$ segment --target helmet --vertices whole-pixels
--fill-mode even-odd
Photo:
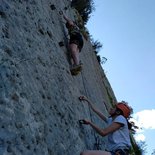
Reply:
[[[116,108],[120,109],[123,113],[123,116],[127,118],[129,117],[131,112],[131,108],[125,103],[124,102],[120,102],[116,104]]]

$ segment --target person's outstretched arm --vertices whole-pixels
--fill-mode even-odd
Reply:
[[[90,125],[95,131],[96,129],[96,132],[102,136],[105,136],[113,132],[114,132],[122,127],[122,124],[120,123],[114,122],[109,126],[103,129],[100,128],[96,125],[90,121],[85,119],[81,121],[83,121],[83,124],[88,125]]]
[[[64,13],[63,16],[63,17],[69,25],[70,26],[74,26],[74,22],[68,18]]]
[[[107,122],[107,117],[102,114],[91,102],[92,101],[90,101],[84,96],[80,96],[79,99],[80,101],[84,100],[82,101],[86,101],[91,108],[100,118],[106,122]]]
[[[68,22],[72,21],[64,14],[63,13],[63,18]]]
[[[67,22],[71,25],[74,25],[74,22],[70,19],[63,13],[63,17],[66,21]]]

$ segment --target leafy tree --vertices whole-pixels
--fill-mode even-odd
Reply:
[[[78,11],[82,18],[84,22],[85,25],[90,17],[90,14],[93,13],[91,12],[95,10],[94,5],[94,4],[93,0],[72,0],[71,5],[73,7],[77,10],[78,10]]]
[[[132,154],[138,155],[142,155],[146,153],[147,153],[146,148],[147,145],[146,144],[144,141],[137,142],[133,141],[135,142],[131,141],[132,142],[133,152],[129,152]]]
[[[128,126],[130,130],[132,133],[133,134],[135,134],[136,133],[136,129],[139,129],[139,127],[134,124],[136,123],[132,121],[128,121]],[[132,118],[132,117],[131,116],[131,118]]]
[[[96,55],[102,47],[103,46],[97,39],[96,41],[92,41],[92,42],[93,50],[94,48]]]
[[[95,42],[91,37],[91,40],[92,46],[96,55],[97,59],[100,64],[104,64],[107,60],[108,59],[104,57],[100,58],[102,57],[98,54],[103,45],[97,40]]]
[[[142,153],[142,154],[147,153],[146,148],[147,146],[145,141],[140,141],[138,144],[139,147]]]

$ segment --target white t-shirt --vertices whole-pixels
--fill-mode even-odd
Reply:
[[[113,151],[118,149],[120,148],[124,148],[129,149],[131,145],[130,139],[128,126],[127,121],[125,117],[121,115],[117,116],[113,121],[111,117],[107,119],[108,125],[112,124],[112,122],[115,122],[123,124],[123,126],[118,130],[117,130],[114,132],[108,135],[108,144],[107,148],[108,147],[107,149],[110,151]]]

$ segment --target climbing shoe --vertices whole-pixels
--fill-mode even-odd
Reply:
[[[79,74],[81,72],[82,68],[82,64],[78,64],[80,65],[73,65],[73,66],[70,70],[72,75],[74,75],[74,76]]]

